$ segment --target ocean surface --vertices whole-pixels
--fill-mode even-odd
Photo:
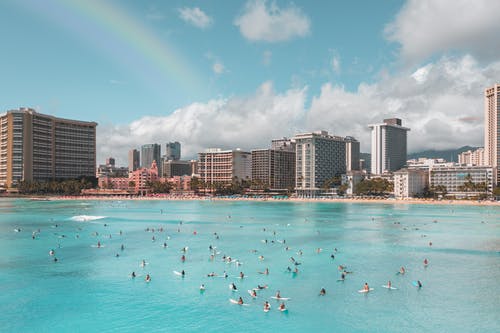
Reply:
[[[0,199],[0,332],[500,332],[500,207],[303,202],[147,201],[35,201],[16,199]],[[279,301],[271,298],[279,289],[288,312],[278,312]],[[254,300],[247,291],[266,284],[268,289],[258,290]],[[358,293],[366,282],[373,290],[368,293]],[[346,278],[341,282],[339,265],[345,266]],[[240,297],[246,305],[242,306],[229,302]],[[267,299],[272,309],[265,314],[263,306]],[[395,290],[382,288],[390,280]],[[417,280],[422,281],[421,289],[412,284]],[[238,290],[230,291],[229,283],[234,283]],[[403,265],[406,274],[396,274]],[[319,296],[320,289],[325,287],[326,295]],[[185,270],[184,278],[174,273]],[[223,256],[230,256],[231,262],[224,261]],[[148,273],[152,281],[144,282]],[[259,274],[268,268],[269,274]],[[203,283],[206,291],[199,291]],[[217,276],[207,277],[213,271]]]

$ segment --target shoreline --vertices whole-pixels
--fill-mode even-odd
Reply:
[[[77,200],[116,201],[135,200],[144,201],[148,200],[153,201],[160,201],[164,200],[173,201],[240,201],[263,202],[313,202],[336,203],[360,203],[364,204],[368,203],[385,204],[405,204],[444,205],[484,206],[500,206],[500,201],[455,200],[414,199],[381,199],[376,198],[372,199],[360,198],[272,198],[234,198],[212,197],[188,196],[170,196],[166,195],[164,196],[125,197],[119,196],[109,196],[104,197],[100,196],[37,196],[3,197],[6,198],[24,198],[29,200],[38,201]]]

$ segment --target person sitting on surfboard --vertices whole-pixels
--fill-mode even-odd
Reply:
[[[244,273],[242,272],[240,272],[240,278],[243,279],[244,277]]]
[[[131,274],[131,277],[134,278],[136,277],[136,274],[134,270]]]
[[[285,308],[285,304],[286,303],[282,302],[279,307],[280,310],[283,311],[287,308]]]
[[[242,305],[244,303],[242,297],[239,297],[238,304]]]
[[[255,290],[252,290],[251,295],[253,297],[257,297],[257,294]]]
[[[389,280],[387,284],[387,286],[390,290],[391,288],[391,281]]]
[[[363,289],[363,290],[368,292],[369,290],[369,285],[366,283],[365,282]]]
[[[264,309],[265,311],[269,311],[270,309],[270,305],[268,301],[266,301],[264,305]]]
[[[146,282],[150,282],[151,280],[151,278],[149,274],[147,274],[145,280]]]
[[[231,289],[236,291],[237,289],[236,285],[233,283],[231,283]]]
[[[326,292],[325,288],[321,288],[320,292],[319,293],[320,296],[324,296],[326,293]]]
[[[276,293],[275,297],[278,299],[280,299],[281,298],[279,289]]]
[[[185,271],[183,269],[181,272],[182,277],[186,276],[185,275]]]

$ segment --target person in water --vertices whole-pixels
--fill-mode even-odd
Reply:
[[[252,290],[251,295],[253,297],[257,297],[257,294],[255,290]]]
[[[286,303],[282,302],[279,307],[280,310],[283,311],[287,308],[285,308],[285,304]]]
[[[276,293],[275,297],[279,299],[281,298],[280,292],[279,289]]]
[[[326,293],[326,292],[325,288],[321,288],[320,292],[319,293],[320,296],[324,296]]]
[[[268,301],[266,301],[264,305],[264,309],[265,311],[269,311],[270,309],[270,305]]]
[[[184,277],[185,276],[185,272],[183,269],[181,272],[181,276]]]
[[[231,283],[231,289],[235,291],[237,290],[237,288],[235,284],[233,283]]]
[[[149,274],[147,274],[145,280],[146,282],[150,282],[151,280],[151,278]]]
[[[136,277],[136,274],[134,270],[131,274],[131,277],[134,278]]]
[[[342,271],[341,276],[341,280],[345,280],[346,275],[345,271]]]
[[[422,286],[422,284],[420,280],[417,280],[417,284],[420,289]]]
[[[390,289],[392,285],[391,286],[391,281],[389,280],[387,284],[387,287]]]
[[[428,265],[428,260],[426,257],[423,262],[425,267],[426,266]]]
[[[405,274],[405,268],[402,266],[399,271],[400,274]]]
[[[242,297],[239,297],[238,304],[242,305],[243,304],[244,304]]]
[[[368,292],[370,289],[368,284],[366,283],[365,282],[363,289],[364,291]]]

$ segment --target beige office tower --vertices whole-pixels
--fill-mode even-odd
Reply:
[[[500,116],[499,118],[500,110],[500,84],[496,84],[493,86],[485,89],[485,140],[484,153],[485,165],[491,166],[497,169],[497,179],[500,179],[498,176],[498,172],[500,161]]]
[[[47,181],[63,179],[74,179],[82,176],[89,177],[95,177],[96,165],[96,129],[97,123],[57,118],[52,116],[41,114],[32,109],[26,108],[8,111],[0,115],[0,187],[6,189],[15,188],[19,181]]]

